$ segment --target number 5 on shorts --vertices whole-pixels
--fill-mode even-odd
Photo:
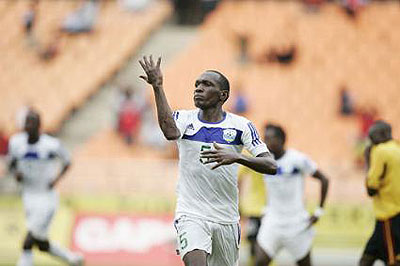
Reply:
[[[186,237],[185,239],[186,232],[185,232],[180,235],[179,236],[179,241],[181,250],[184,250],[188,245]]]

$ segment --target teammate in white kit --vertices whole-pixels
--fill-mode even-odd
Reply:
[[[18,182],[20,182],[22,187],[22,198],[26,216],[28,232],[23,244],[23,250],[17,265],[20,266],[33,266],[33,260],[32,248],[36,246],[41,250],[59,258],[71,265],[81,265],[83,261],[83,257],[58,246],[48,240],[48,232],[51,221],[58,204],[58,197],[54,187],[66,172],[70,164],[69,155],[58,140],[48,135],[40,133],[40,117],[38,113],[34,111],[30,111],[26,116],[25,125],[25,132],[19,133],[11,137],[9,145],[10,169],[14,174]],[[57,158],[61,160],[62,164],[62,170],[58,173]]]
[[[179,151],[179,179],[177,187],[177,201],[175,225],[177,232],[178,251],[186,266],[237,266],[240,235],[238,204],[237,171],[237,163],[244,165],[262,173],[275,174],[276,170],[276,164],[266,146],[259,138],[256,130],[250,121],[242,117],[223,111],[222,107],[229,96],[229,83],[225,76],[216,71],[206,71],[195,81],[194,100],[195,106],[199,109],[191,110],[184,110],[172,112],[165,96],[162,84],[162,74],[160,69],[161,57],[156,64],[152,60],[145,57],[140,63],[147,76],[141,76],[145,81],[152,85],[154,89],[159,124],[167,140],[177,140]],[[240,153],[243,147],[250,151],[255,157],[244,156]]]
[[[323,209],[328,189],[328,180],[318,169],[316,164],[305,155],[298,151],[293,149],[285,149],[284,145],[286,138],[285,132],[280,126],[274,125],[267,125],[265,133],[265,140],[268,144],[268,147],[276,159],[278,167],[276,176],[266,175],[264,177],[267,190],[267,202],[266,211],[261,223],[261,227],[257,236],[256,261],[256,266],[267,266],[282,248],[285,248],[294,258],[299,266],[311,266],[311,248],[314,232],[312,225],[316,222],[323,213]],[[319,206],[311,217],[304,207],[304,177],[311,176],[319,180],[321,184],[321,195]]]

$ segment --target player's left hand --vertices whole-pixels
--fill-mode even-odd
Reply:
[[[224,148],[218,145],[214,142],[213,145],[215,149],[215,150],[202,151],[199,158],[206,159],[208,160],[203,164],[217,163],[211,169],[213,170],[223,165],[229,165],[235,163],[239,158],[240,154]]]

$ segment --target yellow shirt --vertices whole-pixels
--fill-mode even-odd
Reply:
[[[240,211],[243,216],[252,217],[260,217],[262,216],[266,201],[265,184],[264,185],[263,175],[244,166],[239,167],[238,179],[241,186],[240,191],[241,196],[240,199]]]
[[[371,151],[370,166],[368,173],[367,184],[368,188],[379,190],[377,195],[373,196],[373,202],[375,214],[378,220],[384,220],[392,217],[399,213],[400,213],[400,144],[393,140],[391,140],[373,147]]]

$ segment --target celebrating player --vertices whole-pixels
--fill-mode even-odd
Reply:
[[[318,221],[319,217],[323,214],[323,210],[328,188],[328,180],[318,169],[315,163],[305,155],[294,149],[285,149],[284,145],[286,138],[285,132],[280,126],[274,125],[267,125],[265,132],[265,140],[270,150],[276,159],[278,168],[276,176],[265,175],[265,182],[267,190],[267,203],[266,212],[262,220],[260,229],[257,237],[256,254],[256,266],[263,266],[269,265],[271,261],[282,248],[286,248],[296,261],[299,266],[311,266],[311,261],[310,256],[312,243],[314,232],[311,225]],[[306,210],[303,202],[304,190],[304,178],[309,175],[317,179],[321,182],[321,196],[319,206],[311,217]]]
[[[151,56],[139,61],[146,74],[140,77],[153,86],[154,91],[159,125],[167,140],[177,140],[179,151],[179,179],[177,189],[177,202],[175,226],[177,230],[178,250],[186,266],[233,266],[237,264],[240,238],[238,203],[237,172],[238,163],[260,172],[272,175],[276,173],[276,164],[265,144],[261,141],[253,124],[245,118],[224,111],[222,107],[228,98],[230,86],[226,77],[218,71],[210,70],[204,72],[195,82],[194,97],[194,103],[197,109],[172,112],[165,95],[163,87],[163,78],[160,67],[161,57],[155,65]],[[241,155],[243,146],[256,157]]]
[[[19,133],[13,136],[10,140],[9,148],[10,162],[10,169],[14,174],[17,180],[22,186],[22,196],[27,222],[28,231],[23,244],[23,251],[18,262],[17,266],[33,266],[33,260],[32,248],[36,246],[42,251],[46,252],[63,260],[71,265],[81,265],[83,262],[83,257],[58,246],[48,240],[48,230],[53,216],[56,210],[58,203],[58,197],[54,187],[64,175],[70,165],[69,156],[61,144],[58,140],[48,135],[40,133],[40,117],[38,113],[34,111],[30,111],[26,116],[25,125],[25,132]],[[61,160],[63,166],[61,172],[57,175],[56,169],[57,165],[56,158]]]
[[[400,266],[400,144],[392,139],[391,125],[383,121],[378,121],[369,129],[369,137],[372,143],[366,150],[365,154],[368,167],[367,188],[368,195],[372,197],[376,219],[375,228],[373,233],[366,246],[359,264],[361,266],[372,266],[376,260],[380,259],[385,262],[385,265],[396,266]]]

